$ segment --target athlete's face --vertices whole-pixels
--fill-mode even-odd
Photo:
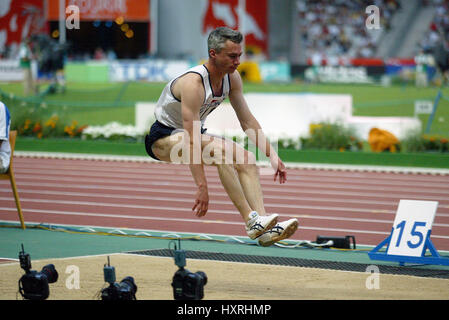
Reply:
[[[214,58],[216,66],[224,72],[227,73],[231,73],[236,70],[240,63],[240,58],[242,54],[242,50],[241,45],[233,42],[229,40],[227,40],[224,47],[220,52],[216,52],[215,50],[211,50],[211,57]]]

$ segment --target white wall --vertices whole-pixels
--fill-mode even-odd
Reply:
[[[258,121],[266,134],[272,138],[287,137],[295,138],[309,135],[309,124],[323,121],[334,122],[338,121],[343,122],[352,115],[352,97],[348,95],[322,94],[293,94],[263,93],[247,93],[245,98],[251,111]],[[210,114],[206,121],[205,127],[208,127],[208,132],[222,134],[226,131],[234,130],[242,132],[238,121],[231,106],[228,104],[218,108]]]
[[[364,140],[368,140],[369,132],[373,127],[381,129],[386,130],[393,134],[400,140],[405,138],[410,131],[421,131],[421,123],[419,119],[410,117],[360,117],[352,117],[348,119],[347,125],[355,130],[357,136]]]
[[[310,124],[324,122],[340,123],[354,129],[358,138],[367,141],[369,131],[374,127],[390,131],[400,139],[404,138],[409,130],[421,130],[421,123],[418,119],[409,117],[352,117],[352,96],[345,94],[319,94],[307,93],[303,94],[255,93],[248,93],[244,95],[250,109],[253,114],[259,122],[264,131],[271,139],[307,137],[309,133]],[[236,115],[230,103],[225,102],[209,115],[205,123],[209,133],[225,136],[244,136]],[[136,105],[136,126],[143,131],[148,131],[149,127],[154,120],[154,111],[155,103],[149,103],[141,102]]]
[[[276,138],[281,136],[295,138],[299,136],[307,136],[309,133],[309,124],[324,121],[333,122],[337,121],[344,122],[352,115],[352,97],[348,95],[322,94],[293,94],[247,93],[245,98],[251,111],[259,122],[267,135]],[[234,134],[243,134],[238,120],[232,107],[229,103],[223,103],[218,108],[209,115],[204,126],[208,129],[208,132],[221,135]],[[136,105],[136,126],[143,129],[148,128],[148,122],[152,121],[155,103],[149,103],[141,102]]]
[[[137,130],[147,133],[149,130],[151,125],[154,121],[154,111],[156,104],[157,103],[141,102],[137,102],[135,108],[135,125]]]

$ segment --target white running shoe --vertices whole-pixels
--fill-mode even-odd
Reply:
[[[286,221],[279,223],[275,226],[266,232],[261,235],[258,240],[259,245],[266,247],[284,239],[288,238],[294,234],[298,227],[298,219],[291,219]]]
[[[260,216],[257,212],[254,211],[250,213],[250,219],[247,223],[246,228],[249,238],[254,240],[268,230],[269,230],[275,226],[277,222],[278,214],[273,214],[264,216]]]

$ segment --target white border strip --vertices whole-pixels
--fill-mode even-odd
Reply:
[[[287,168],[302,169],[349,171],[380,172],[389,173],[425,174],[438,175],[449,175],[449,169],[435,168],[411,167],[382,166],[360,165],[336,164],[299,163],[285,163]],[[134,162],[162,163],[147,156],[132,156],[110,155],[93,154],[71,153],[43,152],[15,151],[14,155],[19,157],[30,158],[43,158],[60,159],[83,160]],[[258,162],[258,165],[264,167],[269,166],[269,162]]]
[[[174,236],[183,237],[181,236],[190,237],[196,237],[200,236],[211,237],[224,238],[218,240],[226,240],[230,239],[239,242],[243,242],[239,238],[247,240],[249,237],[232,235],[209,233],[203,233],[201,234],[189,232],[171,231],[150,229],[128,228],[120,228],[120,230],[139,233],[144,231],[154,233],[152,236],[159,236],[163,237]],[[93,231],[102,232],[108,232],[105,230],[112,230],[117,228],[92,225],[89,226],[83,225],[63,224],[59,223],[56,224],[31,221],[26,223],[26,225],[31,227],[42,226],[44,227],[49,226],[56,228],[56,232],[58,227],[65,228],[93,228]],[[358,251],[363,250],[363,251],[370,250],[378,245],[361,244],[357,242]],[[292,245],[308,240],[287,239],[282,242]],[[20,227],[20,222],[5,220],[0,220],[0,224],[5,223],[10,225]],[[440,253],[449,254],[449,250],[437,250]],[[95,230],[95,228],[99,229],[101,230]],[[99,254],[100,256],[104,254]]]

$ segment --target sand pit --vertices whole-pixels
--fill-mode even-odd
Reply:
[[[208,282],[205,288],[205,299],[218,300],[284,300],[389,299],[395,300],[402,299],[422,300],[435,299],[449,299],[449,279],[443,279],[384,274],[379,275],[378,288],[368,289],[366,285],[369,273],[282,266],[202,260],[187,259],[187,269],[193,272],[200,270],[207,274]],[[53,262],[59,274],[58,282],[50,284],[50,300],[94,300],[99,298],[98,293],[105,285],[103,273],[103,267],[107,260],[107,255],[58,259],[38,260],[32,261],[32,269],[40,271],[43,266]],[[117,281],[121,281],[126,276],[133,276],[138,287],[136,298],[140,300],[174,300],[171,284],[172,278],[177,269],[172,258],[124,254],[110,255],[111,265],[115,267]],[[23,299],[18,292],[18,281],[24,272],[18,262],[0,263],[0,300]],[[79,269],[79,279],[74,273]]]

